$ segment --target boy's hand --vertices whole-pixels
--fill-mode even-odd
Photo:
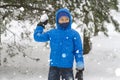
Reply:
[[[77,62],[76,65],[76,71],[77,69],[75,77],[77,80],[83,80],[83,75],[84,67],[84,63],[82,62]]]
[[[41,27],[45,28],[45,26],[48,22],[48,18],[47,14],[43,14],[40,19],[40,22],[36,25],[39,26],[43,26]]]
[[[84,63],[82,62],[77,62],[76,65],[76,70],[82,70],[83,72],[84,68]]]
[[[44,21],[46,22],[40,22],[36,25],[38,26],[42,26],[41,27],[45,28],[45,26],[48,22],[48,20]]]

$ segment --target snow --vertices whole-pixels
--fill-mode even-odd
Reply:
[[[50,62],[53,60],[51,59],[49,60],[47,61]]]
[[[38,33],[37,32],[37,36],[40,36],[42,34]]]
[[[17,42],[24,46],[32,45],[32,47],[27,47],[27,49],[25,49],[25,53],[30,56],[34,58],[40,58],[40,61],[34,61],[27,57],[23,57],[23,54],[21,53],[17,55],[12,58],[8,57],[8,53],[6,53],[6,51],[8,47],[6,44],[12,42],[13,40],[13,34],[9,32],[7,32],[7,33],[9,37],[5,37],[3,33],[2,36],[2,40],[3,44],[1,45],[0,43],[0,49],[2,49],[1,52],[2,66],[0,66],[0,80],[47,80],[48,73],[49,69],[49,62],[53,60],[49,60],[50,50],[50,49],[44,47],[45,45],[45,43],[39,43],[34,41],[33,39],[33,35],[29,36],[32,38],[32,41],[30,42],[26,40],[19,41],[21,32],[25,32],[27,30],[33,33],[34,28],[36,27],[34,23],[34,25],[30,25],[30,22],[27,20],[23,22],[18,22],[14,20],[12,20],[9,25],[7,25],[12,32],[17,33]],[[107,27],[109,28],[108,35],[109,33],[109,37],[104,36],[102,33],[99,33],[99,36],[91,38],[91,40],[93,44],[91,52],[87,55],[84,56],[85,63],[84,80],[120,80],[120,63],[119,65],[120,57],[120,34],[115,32],[112,24],[109,24]],[[119,19],[120,22],[120,14],[116,13],[118,12],[111,11],[111,15],[115,15],[116,17],[113,18],[118,19]],[[80,30],[80,28],[77,28],[77,24],[74,23],[73,26],[74,29],[77,29],[78,33]],[[42,19],[42,17],[41,16],[42,21],[45,21],[47,19],[48,19],[45,14]],[[66,53],[63,53],[62,56],[64,58],[67,56]],[[3,62],[6,56],[7,58],[7,62],[3,63]],[[16,53],[19,51],[14,47],[12,48],[15,48],[14,53]],[[20,10],[22,11],[25,9],[21,7]],[[25,23],[25,28],[22,28],[22,27]],[[76,72],[75,69],[75,64],[74,67],[74,72]],[[62,45],[62,42],[59,44]],[[11,27],[8,26],[11,25]],[[73,38],[76,39],[76,37]],[[78,52],[77,50],[76,52]],[[81,57],[80,55],[79,57]],[[53,64],[52,62],[51,64]]]
[[[40,20],[42,22],[46,22],[44,21],[48,20],[48,16],[45,12],[41,17]]]
[[[62,56],[64,58],[66,58],[66,53],[63,53]]]
[[[69,39],[69,37],[66,37],[66,39]]]
[[[76,25],[73,21],[72,26],[72,28],[75,29],[77,28],[77,23]]]
[[[79,53],[79,50],[76,50],[76,53]]]
[[[24,8],[22,7],[20,7],[20,11],[24,11]]]
[[[78,38],[74,37],[74,41],[75,40]]]
[[[115,73],[117,77],[120,77],[120,68],[116,68]]]
[[[112,30],[111,28],[109,34],[111,36],[107,37],[100,33],[99,36],[95,37],[93,37],[91,41],[92,41],[93,45],[92,49],[90,53],[90,54],[84,56],[85,62],[84,80],[119,80],[120,78],[120,63],[119,65],[120,57],[120,45],[118,45],[120,40],[120,36],[119,34],[115,32],[111,32]],[[39,43],[34,41],[30,42],[23,42],[25,41],[21,42],[21,45],[27,46],[28,43],[34,47],[29,47],[24,51],[30,56],[36,58],[36,57],[40,58],[40,61],[37,62],[28,58],[29,57],[23,57],[22,54],[19,54],[11,59],[12,58],[8,58],[8,62],[4,63],[2,63],[2,65],[0,68],[0,80],[47,80],[47,78],[49,67],[49,62],[53,60],[49,60],[49,56],[50,50],[44,47],[45,43]],[[9,29],[15,31],[15,33],[18,32],[23,31],[18,24],[20,24],[15,22],[17,21],[12,21],[14,22],[10,24],[13,25],[19,26],[15,29],[12,27]],[[2,51],[2,59],[7,56],[7,53],[4,51]],[[2,43],[2,45],[5,51],[7,49],[7,45],[3,45]],[[2,37],[3,38],[2,40],[5,44],[6,40],[6,37]],[[63,59],[64,58],[67,56],[64,52],[62,55]],[[29,30],[32,31],[34,27],[29,27]],[[75,64],[74,66],[74,73],[75,71]],[[28,25],[28,21],[26,21],[27,24],[25,25]],[[76,38],[77,37],[73,38],[76,39]],[[9,41],[8,41],[6,42],[11,42]],[[14,51],[17,52],[17,50]],[[19,37],[19,32],[18,35]],[[11,35],[10,33],[9,35]],[[62,44],[61,42],[60,44]],[[52,62],[51,64],[53,64]],[[27,44],[24,44],[25,43]]]
[[[95,79],[100,80],[119,80],[118,76],[117,78],[116,75],[117,73],[117,75],[119,74],[119,70],[115,69],[119,67],[120,67],[119,61],[120,59],[120,53],[119,55],[120,46],[118,45],[119,43],[120,38],[119,34],[110,34],[111,37],[114,37],[110,39],[101,34],[102,35],[97,36],[99,37],[95,37],[92,39],[93,45],[92,52],[91,50],[90,54],[86,55],[85,58],[85,63],[86,69],[84,74],[85,80],[97,80]],[[98,46],[99,45],[101,46]]]
[[[51,36],[50,39],[51,41]]]

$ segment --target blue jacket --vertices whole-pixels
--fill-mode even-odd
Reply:
[[[35,41],[39,42],[43,42],[50,41],[50,46],[51,50],[50,55],[50,66],[54,66],[62,68],[71,68],[73,67],[74,57],[76,61],[76,63],[80,62],[84,63],[83,56],[82,42],[80,36],[78,32],[72,29],[71,28],[72,20],[70,12],[66,9],[63,8],[63,9],[58,10],[56,14],[56,27],[57,25],[56,29],[51,29],[50,31],[44,32],[43,33],[43,28],[41,26],[37,26],[34,32],[34,37]],[[61,12],[62,12],[62,11],[67,13],[69,14],[70,22],[68,27],[64,29],[64,28],[61,27],[58,23],[58,13]]]

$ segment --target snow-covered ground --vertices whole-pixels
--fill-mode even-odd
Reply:
[[[85,80],[119,80],[120,78],[120,69],[119,71],[120,67],[119,61],[120,59],[120,47],[119,43],[120,39],[120,35],[118,34],[111,34],[109,38],[104,36],[105,35],[101,35],[97,37],[95,37],[92,39],[93,45],[92,51],[90,52],[91,53],[85,56],[85,61],[86,69],[84,73],[84,76]]]

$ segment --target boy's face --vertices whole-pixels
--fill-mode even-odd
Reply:
[[[58,22],[61,24],[64,23],[69,23],[69,18],[65,16],[62,16],[59,20]]]

